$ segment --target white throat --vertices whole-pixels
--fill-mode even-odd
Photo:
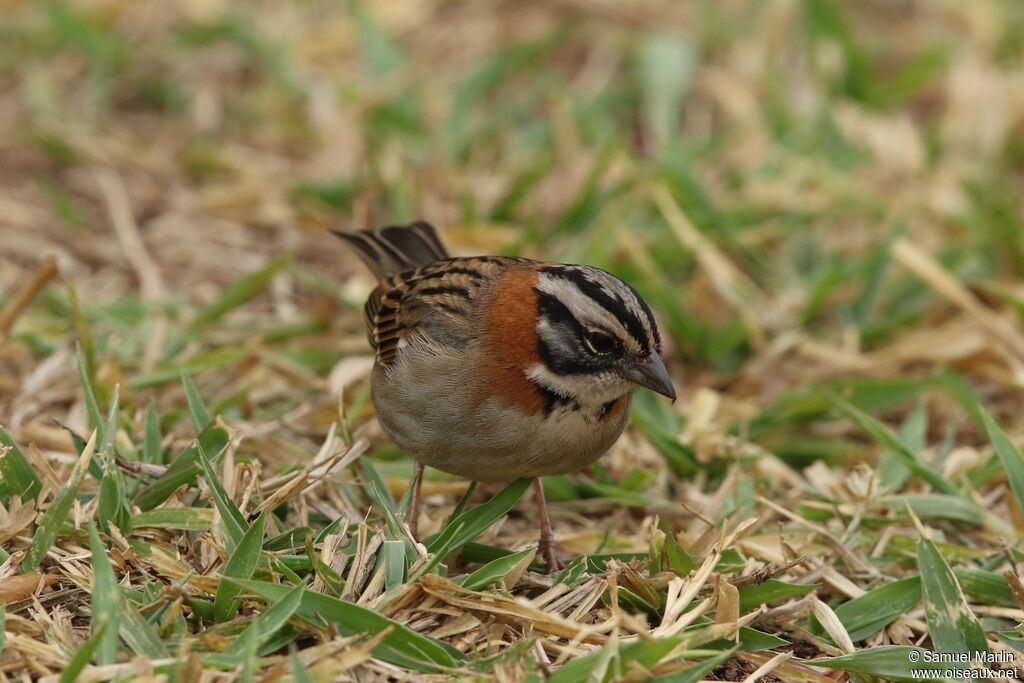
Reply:
[[[633,388],[632,383],[611,372],[606,372],[595,375],[559,375],[552,372],[542,363],[537,363],[527,369],[526,374],[529,378],[549,390],[559,395],[573,400],[581,406],[586,407],[590,406],[598,407],[629,393]]]

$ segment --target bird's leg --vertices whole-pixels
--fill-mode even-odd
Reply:
[[[548,567],[549,571],[558,571],[563,567],[557,555],[557,549],[552,530],[542,484],[540,478],[535,478],[534,483],[534,488],[540,520],[540,535],[538,551]]]
[[[414,468],[413,489],[407,514],[407,520],[411,536],[414,540],[418,541],[418,522],[420,513],[421,499],[421,488],[425,465],[417,462]]]

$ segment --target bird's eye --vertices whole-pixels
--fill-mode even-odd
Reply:
[[[588,330],[585,336],[584,340],[589,350],[596,354],[602,355],[612,353],[618,346],[618,341],[611,335],[600,330]]]

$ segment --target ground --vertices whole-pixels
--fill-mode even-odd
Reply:
[[[0,1],[0,295],[0,676],[74,680],[344,680],[473,678],[579,680],[915,680],[915,657],[987,649],[995,669],[1020,672],[1024,509],[1023,289],[1024,7],[1014,2],[780,0],[481,2]],[[373,281],[329,232],[418,219],[432,220],[456,254],[507,253],[604,267],[636,286],[659,317],[679,401],[639,393],[626,435],[589,471],[544,482],[568,570],[553,576],[534,557],[536,518],[526,481],[480,488],[430,471],[425,487],[424,544],[413,544],[403,525],[411,462],[378,429],[368,397],[369,354],[360,309]]]

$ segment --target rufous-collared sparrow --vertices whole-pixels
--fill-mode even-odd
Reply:
[[[428,466],[476,481],[505,481],[525,477],[534,478],[541,528],[539,551],[551,568],[559,566],[539,476],[577,472],[603,455],[625,429],[633,389],[641,385],[675,400],[675,390],[660,355],[661,340],[651,309],[631,286],[605,271],[592,266],[545,263],[521,258],[493,256],[450,257],[432,226],[423,221],[365,232],[335,233],[349,244],[380,281],[364,306],[369,339],[377,354],[370,385],[380,426],[416,463],[409,525],[415,537],[423,468]]]

